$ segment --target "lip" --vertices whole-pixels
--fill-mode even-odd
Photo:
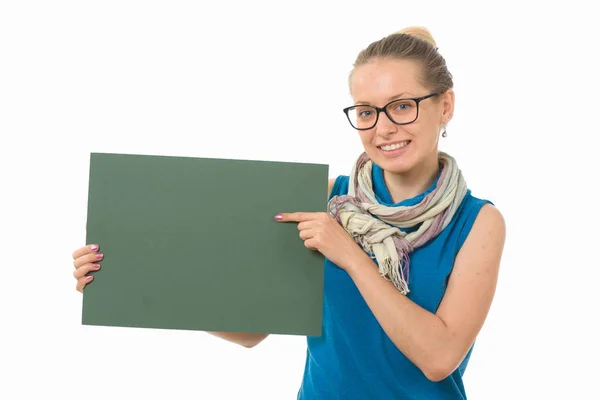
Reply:
[[[399,141],[392,142],[381,144],[376,146],[379,153],[383,156],[387,158],[393,158],[398,156],[401,155],[406,152],[408,148],[410,148],[412,141],[408,139],[409,143],[405,146],[391,151],[385,151],[380,147],[383,146],[397,144],[408,140],[401,140]]]
[[[399,140],[392,142],[383,143],[381,144],[377,144],[376,147],[379,147],[392,145],[397,144],[408,141],[408,142],[412,142],[411,141],[410,139],[406,139],[404,140]]]

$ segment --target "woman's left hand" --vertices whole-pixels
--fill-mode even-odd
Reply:
[[[362,250],[359,246],[330,214],[322,212],[296,212],[294,213],[283,213],[275,216],[276,220],[282,222],[298,222],[299,237],[304,241],[305,247],[318,251],[328,259],[339,267],[345,270],[349,268],[362,252]]]

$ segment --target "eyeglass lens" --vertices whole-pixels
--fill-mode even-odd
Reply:
[[[413,100],[405,100],[403,99],[389,104],[386,108],[387,116],[394,122],[398,124],[404,124],[413,122],[417,117],[417,103]],[[348,116],[351,123],[356,129],[369,129],[375,126],[378,118],[377,110],[371,106],[363,105],[359,105],[348,110]]]

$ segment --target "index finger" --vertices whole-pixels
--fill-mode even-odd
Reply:
[[[295,212],[291,213],[280,213],[275,216],[275,220],[282,222],[302,222],[314,219],[316,218],[317,213],[305,212]]]
[[[74,252],[72,256],[74,260],[83,256],[87,254],[98,250],[99,246],[96,244],[91,244],[93,245],[88,245],[78,249]]]

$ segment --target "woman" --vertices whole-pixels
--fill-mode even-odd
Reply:
[[[343,110],[350,123],[359,133],[365,152],[357,161],[350,175],[329,181],[329,213],[281,213],[274,218],[283,223],[297,223],[300,237],[307,248],[320,252],[326,257],[323,336],[309,337],[304,377],[298,399],[466,399],[462,378],[476,337],[484,322],[494,295],[505,235],[503,215],[489,202],[474,197],[468,189],[455,160],[438,149],[439,135],[446,137],[446,126],[452,117],[455,101],[452,78],[428,30],[417,27],[404,30],[373,43],[359,54],[349,80],[354,105]],[[102,256],[97,245],[80,248],[73,254],[78,291],[93,279],[87,273],[98,269]],[[211,332],[215,336],[252,348],[267,336],[263,335]]]

